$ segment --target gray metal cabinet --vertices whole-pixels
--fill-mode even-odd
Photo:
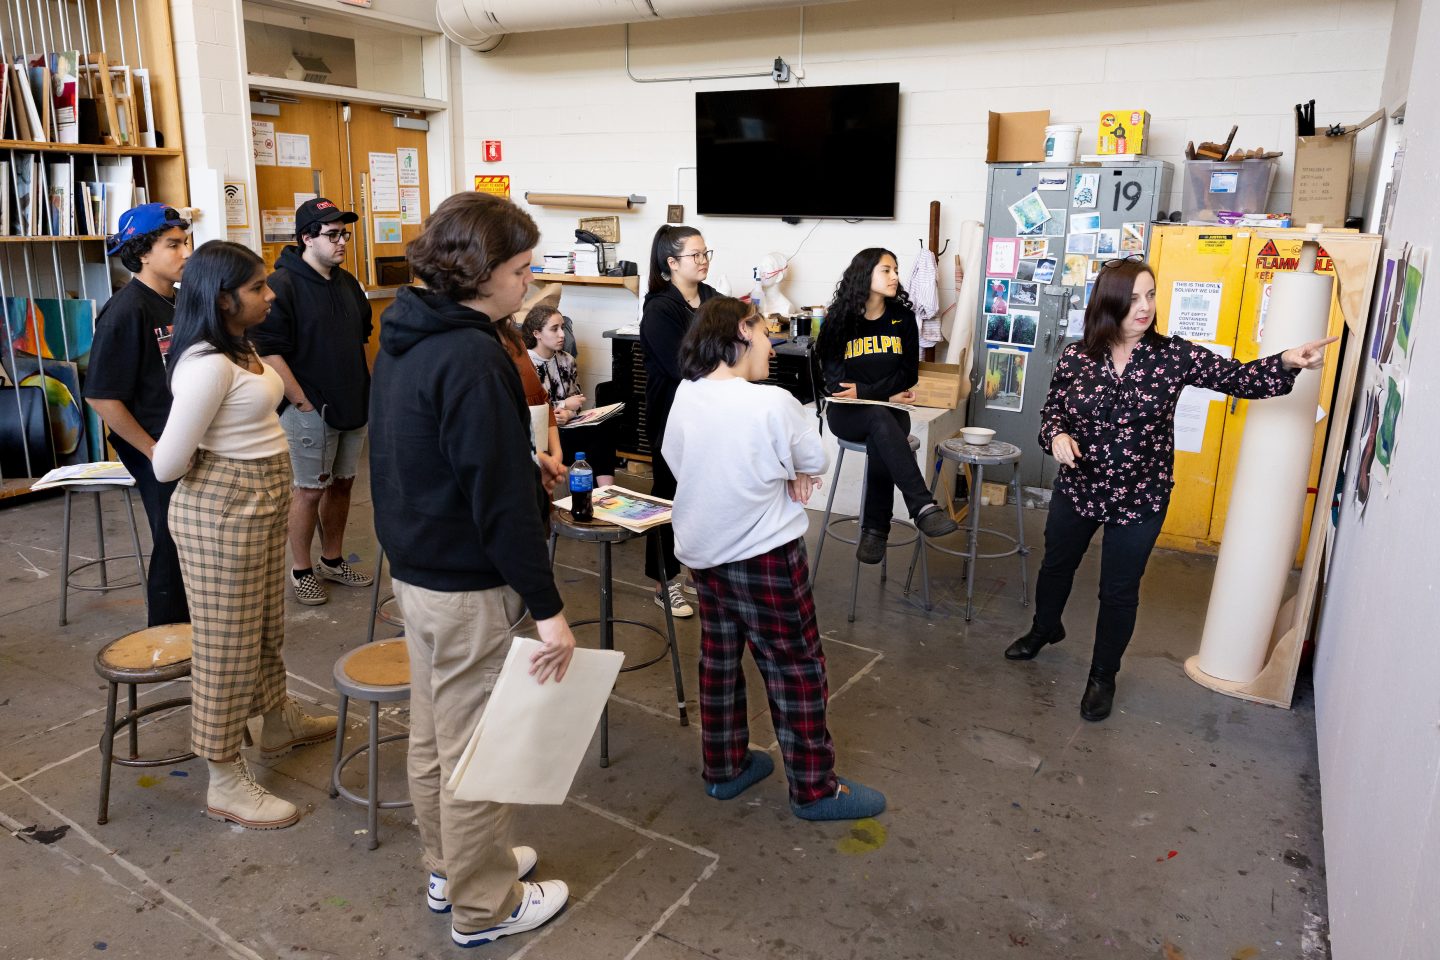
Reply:
[[[1066,336],[1070,310],[1082,310],[1086,299],[1086,279],[1066,275],[1067,246],[1097,246],[1084,255],[1088,274],[1094,270],[1090,262],[1108,258],[1107,245],[1114,244],[1113,256],[1148,254],[1151,224],[1164,215],[1173,173],[1171,164],[1144,158],[1132,163],[1096,164],[996,164],[990,165],[984,258],[979,267],[986,270],[976,324],[969,424],[996,429],[996,439],[1013,443],[1022,448],[1021,475],[1024,485],[1050,487],[1057,466],[1037,444],[1040,413],[1061,348],[1076,338]],[[1029,235],[1021,234],[1010,207],[1033,192],[1050,213],[1050,219]],[[1014,241],[1017,245],[1015,271],[991,274],[991,240]],[[1077,221],[1081,217],[1098,217],[1098,230],[1072,230],[1097,224]],[[1047,241],[1045,256],[1033,256],[1041,240]],[[1092,240],[1068,239],[1080,233],[1094,234]],[[1135,224],[1143,225],[1143,237],[1134,237]],[[1001,311],[995,296],[1004,291],[1004,307]],[[1053,275],[1044,265],[1053,260]]]

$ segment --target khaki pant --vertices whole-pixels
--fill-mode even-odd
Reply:
[[[234,758],[241,749],[246,719],[284,704],[286,693],[286,670],[283,656],[284,626],[285,541],[291,494],[291,469],[287,454],[251,461],[223,458],[201,449],[190,471],[180,480],[170,502],[167,521],[177,549],[193,623],[192,684],[192,748],[198,755],[220,763]]]
[[[404,618],[411,670],[411,720],[408,762],[409,785],[424,850],[424,865],[432,872],[448,878],[447,893],[453,905],[453,926],[464,933],[486,929],[507,918],[520,903],[522,891],[512,850],[512,812],[506,804],[457,800],[446,785],[483,712],[510,647],[509,624],[518,619],[522,601],[508,586],[481,591],[437,592],[394,580],[393,586]]]

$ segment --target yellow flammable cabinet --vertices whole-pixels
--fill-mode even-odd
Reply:
[[[1272,279],[1276,272],[1296,270],[1305,231],[1214,226],[1158,226],[1153,230],[1150,255],[1157,282],[1157,327],[1163,334],[1174,330],[1222,354],[1245,362],[1258,358]],[[1222,537],[1249,401],[1215,396],[1196,402],[1193,397],[1178,408],[1174,490],[1159,545],[1194,552],[1215,552]],[[1380,238],[1339,230],[1322,232],[1317,272],[1335,273],[1335,262],[1324,248],[1327,242],[1347,248],[1339,283],[1354,287],[1367,311]],[[1327,349],[1302,526],[1301,555],[1313,511],[1341,346],[1338,342]],[[1336,290],[1331,309],[1327,335],[1339,336],[1345,325]]]

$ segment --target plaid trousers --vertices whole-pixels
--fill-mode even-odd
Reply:
[[[749,744],[747,697],[741,659],[747,644],[764,678],[772,718],[787,774],[791,803],[806,804],[835,793],[834,746],[825,723],[828,690],[824,660],[810,587],[807,555],[803,539],[798,539],[758,556],[692,572],[697,588],[701,622],[700,701],[704,779],[710,783],[727,782],[740,774]]]
[[[286,692],[286,672],[283,658],[285,547],[292,477],[288,453],[251,461],[220,457],[202,450],[172,496],[169,512],[169,526],[177,547],[193,625],[192,680],[192,743],[194,752],[212,761],[225,761],[240,753],[246,719],[282,705]]]

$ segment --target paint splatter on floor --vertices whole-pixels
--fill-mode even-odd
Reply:
[[[855,822],[848,835],[837,841],[836,848],[838,852],[851,855],[866,854],[880,849],[887,842],[887,831],[883,824],[872,818],[865,818]]]
[[[1247,946],[1235,951],[1232,955],[1231,960],[1250,960],[1259,955],[1260,951],[1256,946]]]
[[[71,827],[67,824],[63,824],[52,829],[43,829],[33,825],[20,830],[17,835],[20,839],[47,845],[52,844],[65,837]]]
[[[331,896],[322,901],[326,905],[337,907],[344,907],[349,906],[349,902],[347,899],[337,896]]]
[[[1177,946],[1167,941],[1162,945],[1164,960],[1185,960],[1185,953]]]
[[[1178,851],[1174,850],[1170,850],[1166,855],[1156,858],[1156,862],[1164,862],[1178,856]]]
[[[162,782],[162,779],[146,774],[138,777],[136,783],[143,788],[151,788]]]

